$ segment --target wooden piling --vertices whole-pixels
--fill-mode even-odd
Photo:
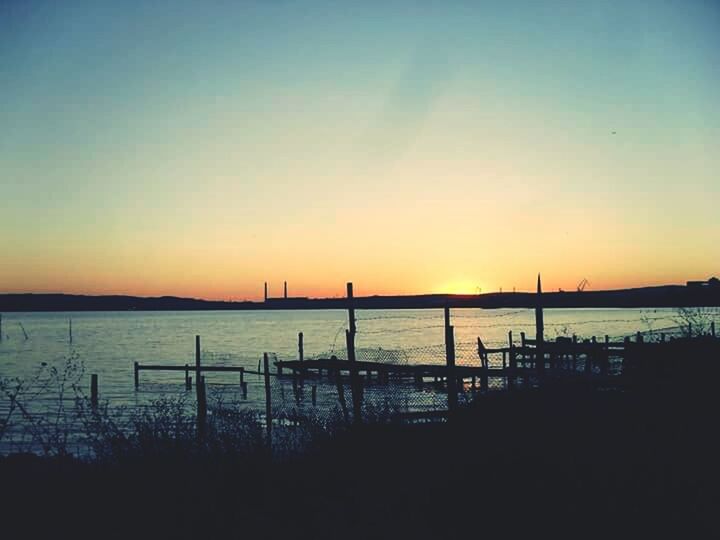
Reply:
[[[304,349],[303,336],[303,332],[299,332],[298,335],[298,357],[299,361],[303,361],[304,359]]]
[[[264,371],[265,399],[266,397],[266,436],[267,440],[266,442],[269,449],[271,449],[272,439],[272,417],[271,398],[270,379],[268,354],[264,353],[263,357]]]
[[[206,429],[207,409],[207,401],[206,392],[205,377],[201,375],[196,379],[197,399],[197,421],[198,435],[200,438],[204,437]]]
[[[514,346],[512,331],[509,331],[508,335],[509,347],[508,357],[510,371],[507,376],[507,385],[509,390],[514,389],[515,383],[515,376],[517,364],[515,345]]]
[[[486,392],[488,391],[489,387],[488,381],[489,365],[488,357],[485,346],[482,342],[480,336],[477,339],[478,352],[481,362],[481,391]]]
[[[346,424],[349,423],[349,419],[345,397],[343,384],[340,370],[339,369],[335,371],[336,386],[338,394],[338,398],[341,408],[344,420]]]
[[[354,305],[353,285],[352,282],[348,282],[346,288],[347,286],[347,301],[348,309],[349,327],[349,331],[354,335],[356,332],[356,323]]]
[[[348,356],[348,360],[350,364],[350,378],[352,395],[353,409],[353,421],[356,423],[360,423],[362,419],[362,382],[358,376],[358,370],[355,356],[354,331],[346,330],[346,339]],[[350,289],[348,293],[352,293]]]
[[[91,407],[96,410],[98,406],[98,374],[91,374]]]
[[[197,408],[197,429],[198,435],[201,439],[205,433],[206,411],[205,381],[201,374],[201,352],[200,335],[195,335],[195,380]]]
[[[536,322],[536,368],[539,375],[543,375],[545,368],[544,341],[544,320],[542,302],[542,291],[540,274],[538,274],[537,283],[537,290],[535,316]]]
[[[445,327],[446,364],[447,372],[448,413],[453,414],[457,409],[458,404],[457,383],[455,373],[455,350],[454,329],[450,322],[450,312],[449,307],[444,307]]]
[[[240,384],[243,385],[244,383],[244,371],[245,371],[244,367],[241,367],[240,372]]]
[[[191,385],[189,371],[189,364],[185,363],[185,384],[186,390],[191,390]]]
[[[196,391],[196,396],[199,403],[201,390],[200,386],[201,380],[201,353],[200,336],[196,334],[195,339],[195,369]]]
[[[69,342],[71,345],[73,341],[72,324],[72,320],[73,319],[69,318],[69,325],[68,329],[69,335]]]
[[[139,364],[136,360],[136,362],[134,362],[134,381],[136,390],[139,386]]]
[[[247,399],[247,382],[243,382],[242,381],[241,386],[242,399],[245,400]]]

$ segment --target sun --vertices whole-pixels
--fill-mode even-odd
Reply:
[[[439,287],[439,292],[446,294],[479,294],[484,291],[481,283],[468,279],[458,279],[447,282]]]

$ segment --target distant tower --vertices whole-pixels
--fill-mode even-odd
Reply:
[[[284,284],[284,298],[287,299],[288,295],[287,285],[287,281],[285,281]]]
[[[268,285],[266,281],[264,284],[264,301],[267,302],[268,298]]]

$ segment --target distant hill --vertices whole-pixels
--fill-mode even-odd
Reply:
[[[25,311],[132,311],[235,310],[339,309],[344,309],[348,306],[346,298],[303,298],[273,299],[269,302],[235,302],[215,301],[167,296],[157,297],[71,295],[67,294],[28,294],[0,294],[0,312]],[[665,286],[603,291],[565,292],[550,292],[541,294],[543,307],[556,308],[688,307],[720,307],[720,287],[696,287],[671,285]],[[514,293],[495,293],[476,295],[451,295],[443,294],[355,297],[353,306],[360,309],[396,309],[462,307],[497,308],[534,308],[538,298],[535,293],[518,292]]]

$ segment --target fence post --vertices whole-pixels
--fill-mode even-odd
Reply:
[[[458,402],[457,389],[457,382],[455,374],[455,355],[454,332],[453,326],[450,325],[450,312],[449,307],[444,307],[445,329],[446,360],[447,374],[448,410],[451,416],[457,409]]]
[[[196,381],[197,397],[197,417],[198,437],[203,438],[205,434],[207,408],[205,378],[204,376],[200,376]]]
[[[98,374],[91,374],[91,407],[96,410],[98,406]]]
[[[540,274],[538,274],[537,283],[537,290],[535,316],[536,320],[536,367],[539,375],[543,375],[545,367],[544,346],[544,322],[542,302],[542,296],[541,279]]]
[[[272,418],[271,397],[270,384],[269,361],[268,354],[264,353],[263,357],[264,369],[264,380],[266,404],[266,424],[267,446],[270,451],[272,448]]]
[[[514,380],[517,365],[516,354],[513,339],[512,331],[508,331],[509,351],[509,365],[510,371],[507,377],[508,389],[513,389],[515,385],[515,378]]]
[[[356,325],[354,305],[353,285],[352,282],[347,282],[347,303],[348,307],[349,327],[350,332],[355,336],[356,330]]]
[[[298,357],[301,362],[304,360],[304,349],[303,336],[303,332],[299,332],[298,335]]]
[[[481,391],[486,392],[488,391],[488,369],[489,371],[488,358],[487,353],[483,344],[480,337],[477,338],[478,351],[481,361]]]
[[[335,375],[336,385],[338,393],[338,397],[341,407],[343,415],[344,420],[346,424],[349,422],[347,407],[345,399],[344,388],[342,380],[341,371],[338,367],[335,371]]]
[[[348,355],[348,359],[350,366],[350,377],[353,406],[353,420],[356,424],[361,422],[362,418],[362,393],[361,382],[358,377],[358,372],[355,354],[354,339],[354,332],[348,330],[346,333],[346,339]]]
[[[134,363],[134,381],[136,390],[139,386],[139,364],[136,360]]]
[[[198,436],[203,438],[205,430],[206,402],[205,401],[205,384],[204,377],[201,376],[201,354],[200,335],[195,335],[195,370],[197,410],[197,420]]]

